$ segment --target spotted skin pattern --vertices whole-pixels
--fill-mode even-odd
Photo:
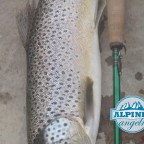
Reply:
[[[29,144],[44,144],[44,142],[49,133],[45,132],[50,128],[50,124],[57,124],[53,121],[60,117],[60,121],[66,121],[66,125],[70,126],[70,121],[61,118],[70,117],[83,120],[84,116],[84,106],[86,91],[86,82],[88,70],[89,56],[87,50],[91,47],[91,43],[87,41],[87,34],[91,39],[93,25],[82,19],[85,17],[90,21],[94,20],[93,16],[89,16],[85,15],[85,11],[87,11],[90,7],[85,5],[85,1],[79,0],[40,0],[35,16],[35,18],[32,29],[27,52],[28,64],[27,91],[28,134]],[[48,137],[47,139],[48,143],[46,144],[53,144],[53,137]],[[70,141],[63,141],[62,144],[70,144]],[[69,129],[64,129],[63,133],[64,133]],[[64,138],[63,134],[61,137]]]
[[[52,144],[50,143],[59,144],[73,144],[74,140],[76,143],[83,144],[90,144],[89,139],[85,133],[82,133],[85,131],[81,131],[82,129],[80,125],[75,121],[65,118],[61,118],[57,119],[53,121],[52,122],[52,123],[47,126],[44,132],[44,137],[46,144]],[[80,136],[77,136],[78,135]],[[84,137],[86,138],[83,138]]]
[[[72,122],[65,118],[61,118],[59,119],[58,119],[54,121],[49,125],[48,124],[48,128],[47,126],[44,133],[44,138],[47,144],[50,143],[56,142],[59,143],[57,142],[61,143],[65,143],[67,142],[67,144],[69,143],[67,141],[70,141],[71,137],[70,139],[70,131],[69,131],[72,124]],[[73,135],[72,133],[71,135]]]
[[[47,141],[48,142],[52,143],[55,139],[59,138],[61,140],[65,139],[69,139],[68,134],[68,132],[70,128],[70,123],[71,125],[70,121],[64,118],[60,118],[62,119],[59,119],[51,123],[45,130],[45,134],[44,136]]]

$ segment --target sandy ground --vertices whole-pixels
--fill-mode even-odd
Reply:
[[[19,37],[17,29],[15,16],[18,10],[25,6],[25,0],[0,0],[0,144],[27,144],[26,135],[25,103],[26,97],[26,54]],[[143,20],[144,12],[144,0],[127,0],[126,20],[126,24],[125,37],[127,49],[127,54],[123,58],[122,88],[122,95],[137,95],[144,96],[144,82],[143,78],[144,74],[144,65],[143,67],[144,59],[144,19]],[[104,28],[100,37],[102,53],[101,52],[102,64],[102,97],[102,107],[101,122],[97,144],[112,144],[112,124],[109,120],[109,108],[112,107],[112,70],[111,51],[107,41],[108,37],[107,30],[107,19],[105,19]],[[124,144],[142,144],[144,138],[142,133],[135,135],[129,135],[124,133],[123,136],[125,139]]]

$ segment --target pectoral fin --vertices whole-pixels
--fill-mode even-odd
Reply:
[[[93,82],[91,78],[89,77],[87,77],[86,86],[86,91],[85,106],[85,123],[86,125],[90,125],[91,118],[92,120],[94,116],[94,112],[93,99]]]
[[[84,122],[85,126],[85,130],[87,134],[90,138],[92,143],[95,143],[97,135],[99,125],[100,111],[100,104],[98,103],[101,103],[100,98],[98,98],[98,95],[96,95],[94,87],[95,87],[96,80],[95,82],[91,77],[87,77],[87,89],[85,103],[85,120]]]

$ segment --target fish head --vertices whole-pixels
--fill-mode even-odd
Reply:
[[[44,136],[45,144],[76,144],[91,144],[90,140],[84,129],[80,124],[78,121],[71,120],[67,118],[59,118],[53,121],[45,128],[44,132]]]

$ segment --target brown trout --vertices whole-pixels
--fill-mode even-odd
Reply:
[[[99,1],[100,6],[98,9],[98,0],[40,0],[36,9],[33,11],[30,5],[26,12],[32,15],[27,22],[33,22],[31,24],[27,24],[26,28],[29,34],[24,33],[24,28],[20,27],[19,30],[25,36],[21,36],[26,40],[25,44],[27,56],[27,117],[28,139],[28,144],[95,144],[98,130],[100,114],[101,96],[101,69],[98,36],[98,22],[105,4],[104,0]],[[22,19],[19,15],[18,20],[22,25]],[[31,12],[27,11],[31,9]],[[32,27],[29,29],[29,25]]]

